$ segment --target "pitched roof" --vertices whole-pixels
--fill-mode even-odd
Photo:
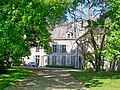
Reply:
[[[52,39],[64,39],[69,40],[70,39],[74,39],[74,37],[70,38],[67,37],[67,34],[73,32],[74,34],[74,31],[72,25],[74,23],[69,22],[71,23],[64,23],[66,24],[62,23],[61,25],[56,25],[56,28],[52,31],[51,32],[52,35],[51,36]]]
[[[66,38],[67,26],[58,26],[51,32],[52,36],[51,35],[52,39],[61,39]]]

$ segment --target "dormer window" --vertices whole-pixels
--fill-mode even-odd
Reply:
[[[68,38],[70,38],[70,34],[68,34]]]
[[[67,38],[72,38],[73,37],[73,33],[71,32],[67,34]]]
[[[71,36],[73,36],[73,33],[71,33]]]

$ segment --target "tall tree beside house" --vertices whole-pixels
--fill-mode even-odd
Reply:
[[[106,25],[106,27],[110,28],[109,29],[108,36],[107,36],[105,48],[103,52],[102,51],[103,56],[105,59],[110,61],[110,63],[111,61],[110,70],[114,71],[115,69],[115,63],[116,61],[120,61],[120,1],[118,0],[109,0],[108,4],[110,5],[110,8],[113,8],[109,10],[111,11],[107,12],[107,13],[112,22]]]
[[[115,27],[119,28],[119,9],[119,0],[100,0],[74,0],[70,3],[72,3],[73,7],[68,8],[68,11],[70,15],[74,21],[75,23],[80,24],[81,20],[88,24],[85,27],[86,30],[84,34],[78,38],[76,38],[76,42],[80,48],[80,49],[84,56],[84,58],[91,62],[95,70],[96,71],[100,70],[103,65],[103,60],[102,51],[104,50],[105,46],[106,38],[107,34],[110,30],[111,27],[113,31],[113,27]],[[85,46],[86,48],[85,50],[83,50],[83,47],[81,47],[81,44]],[[91,51],[86,51],[87,48],[91,48]],[[75,31],[76,29],[76,25],[74,29]],[[89,54],[90,55],[92,56],[90,58]],[[111,21],[112,19],[112,23]],[[88,53],[89,55],[87,55]],[[114,29],[115,31],[115,28]]]
[[[79,24],[80,27],[78,27],[81,31],[81,26],[83,25],[80,25],[82,20],[82,23],[86,24],[84,28],[84,34],[77,38],[76,39],[76,44],[77,42],[79,49],[80,47],[80,50],[84,56],[85,59],[88,59],[84,61],[88,61],[91,62],[93,66],[96,71],[99,69],[100,69],[100,63],[98,62],[101,62],[101,50],[102,50],[106,34],[106,29],[102,29],[104,28],[105,19],[107,19],[99,16],[104,12],[106,8],[103,8],[103,6],[105,2],[102,0],[80,0],[82,1],[77,0],[73,0],[72,4],[73,6],[73,7],[68,9],[68,11],[70,15],[73,19],[75,23]],[[76,30],[76,27],[73,29]],[[88,50],[88,48],[90,49],[92,50]],[[92,56],[89,56],[90,54]],[[89,55],[87,55],[88,53]]]
[[[102,9],[102,13],[100,19],[97,19],[97,22],[94,24],[93,25],[94,28],[95,24],[103,27],[100,28],[103,28],[103,32],[102,39],[101,43],[97,51],[98,57],[98,64],[96,64],[98,67],[99,70],[102,65],[102,60],[104,57],[104,60],[109,60],[107,58],[109,57],[110,62],[111,60],[111,70],[115,70],[115,62],[117,58],[118,60],[119,56],[120,50],[119,46],[120,48],[119,43],[120,43],[119,40],[120,36],[119,35],[119,31],[120,33],[119,29],[120,21],[119,23],[120,19],[120,5],[119,7],[120,3],[119,0],[104,0],[103,5],[104,7]],[[102,53],[106,51],[107,49],[107,53],[102,56]],[[105,58],[106,56],[106,59]]]
[[[105,48],[102,52],[102,54],[105,60],[107,60],[111,62],[110,65],[110,70],[113,71],[115,70],[116,62],[120,61],[120,31],[110,31],[107,37]]]
[[[68,2],[68,0],[0,0],[0,73],[4,73],[7,65],[6,63],[9,62],[10,59],[18,58],[18,59],[23,56],[29,55],[30,53],[29,49],[34,46],[40,46],[44,48],[45,50],[49,51],[50,49],[49,42],[51,41],[50,36],[51,35],[49,32],[50,28],[56,24],[54,23],[56,23],[64,19],[65,17],[66,9]]]

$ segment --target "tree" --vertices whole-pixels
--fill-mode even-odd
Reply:
[[[119,62],[120,58],[120,44],[119,46],[120,40],[120,21],[119,23],[120,19],[120,5],[119,7],[120,3],[119,0],[109,0],[109,3],[108,1],[110,8],[111,8],[109,12],[106,13],[108,14],[110,19],[111,19],[112,22],[107,25],[106,27],[110,28],[109,29],[108,36],[107,36],[105,48],[103,52],[102,53],[104,58],[107,60],[111,61],[111,66],[110,68],[113,72],[115,69],[115,63],[117,59]]]
[[[72,1],[73,8],[68,9],[68,11],[70,14],[70,15],[73,19],[75,23],[80,24],[81,22],[81,21],[85,23],[83,24],[86,24],[84,31],[85,33],[81,36],[77,38],[76,39],[76,44],[77,42],[79,49],[80,47],[80,50],[84,56],[85,59],[88,59],[89,57],[89,60],[92,64],[95,70],[100,70],[101,60],[101,52],[104,47],[103,48],[104,44],[105,38],[107,30],[104,26],[106,18],[108,17],[106,16],[107,17],[102,17],[106,11],[106,9],[107,8],[106,6],[105,2],[102,0],[73,0],[73,3]],[[85,50],[82,49],[81,44],[83,44],[82,47],[84,44]],[[76,31],[76,27],[74,24],[74,31]],[[87,49],[91,48],[91,51],[90,51]],[[86,54],[92,55],[91,56],[91,57],[87,55]],[[105,8],[102,7],[105,7]]]
[[[66,0],[25,0],[0,0],[0,73],[4,73],[5,71],[5,62],[9,61],[10,57],[12,59],[17,58],[19,59],[20,57],[25,56],[30,54],[29,48],[36,46],[40,46],[44,48],[45,50],[50,51],[50,47],[49,42],[51,41],[50,36],[51,35],[49,31],[51,27],[64,18],[65,18],[66,9],[68,1]]]
[[[105,60],[107,60],[111,61],[111,66],[110,68],[113,72],[115,69],[115,63],[118,59],[119,62],[120,58],[120,44],[119,46],[120,40],[120,31],[111,31],[107,37],[106,43],[105,47],[106,46],[103,52],[102,53]]]
[[[88,59],[89,57],[89,61],[92,63],[95,70],[95,71],[99,71],[103,65],[104,56],[103,58],[102,53],[102,51],[103,53],[106,46],[107,49],[109,45],[110,47],[112,45],[112,41],[113,40],[114,42],[115,38],[115,37],[117,38],[120,36],[118,35],[114,36],[114,39],[109,40],[113,33],[115,33],[114,30],[119,30],[120,20],[120,6],[119,0],[73,0],[72,2],[73,8],[68,10],[75,23],[79,22],[77,23],[79,24],[82,19],[84,23],[88,23],[87,24],[85,28],[87,29],[85,33],[81,36],[76,39],[76,42],[80,48],[80,50],[84,56],[85,59]],[[83,50],[81,47],[81,44],[88,48],[91,48],[91,52],[87,51],[87,49]],[[111,44],[106,44],[106,43],[110,42],[111,41]],[[115,48],[111,48],[111,49],[116,51]],[[117,50],[119,53],[119,48],[117,48]],[[119,43],[118,38],[117,40],[117,43]],[[100,16],[98,17],[96,19],[96,16]],[[117,53],[118,57],[120,55]],[[113,54],[115,57],[114,58],[117,56]],[[116,43],[117,47],[120,47],[117,45]],[[107,41],[106,42],[106,37],[107,39]],[[84,9],[82,8],[83,6],[84,8]],[[88,9],[87,10],[87,11],[84,10]],[[76,30],[76,28],[73,29]],[[109,37],[108,39],[107,36]],[[85,54],[90,54],[88,55]],[[91,55],[91,57],[89,56],[90,55]],[[111,52],[113,53],[113,51]]]

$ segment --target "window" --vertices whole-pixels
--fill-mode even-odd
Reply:
[[[23,57],[20,59],[23,63],[24,62],[24,58]]]
[[[53,52],[57,52],[57,45],[53,45]]]
[[[83,67],[82,66],[82,63],[81,56],[79,56],[79,68]]]
[[[52,65],[56,65],[56,56],[52,56]]]
[[[47,62],[49,66],[50,64],[50,57],[48,55],[48,62]]]
[[[70,38],[70,34],[68,34],[68,38]]]
[[[24,58],[22,58],[22,61],[24,61]]]
[[[30,59],[29,55],[28,57],[27,55],[27,59]]]
[[[62,52],[66,52],[66,45],[62,45]]]
[[[36,47],[36,52],[39,52],[40,48],[41,47]]]
[[[62,56],[62,65],[65,66],[66,64],[66,56]]]
[[[36,58],[39,58],[41,56],[37,55],[36,54]]]
[[[71,31],[71,36],[73,36],[73,33]]]
[[[36,62],[39,64],[40,57],[41,56],[37,55],[35,57]]]
[[[38,55],[35,56],[36,60],[36,61],[40,59],[40,56]]]
[[[75,54],[76,53],[76,49],[72,50],[71,49],[71,54]]]
[[[75,56],[71,56],[71,66],[75,66]]]

